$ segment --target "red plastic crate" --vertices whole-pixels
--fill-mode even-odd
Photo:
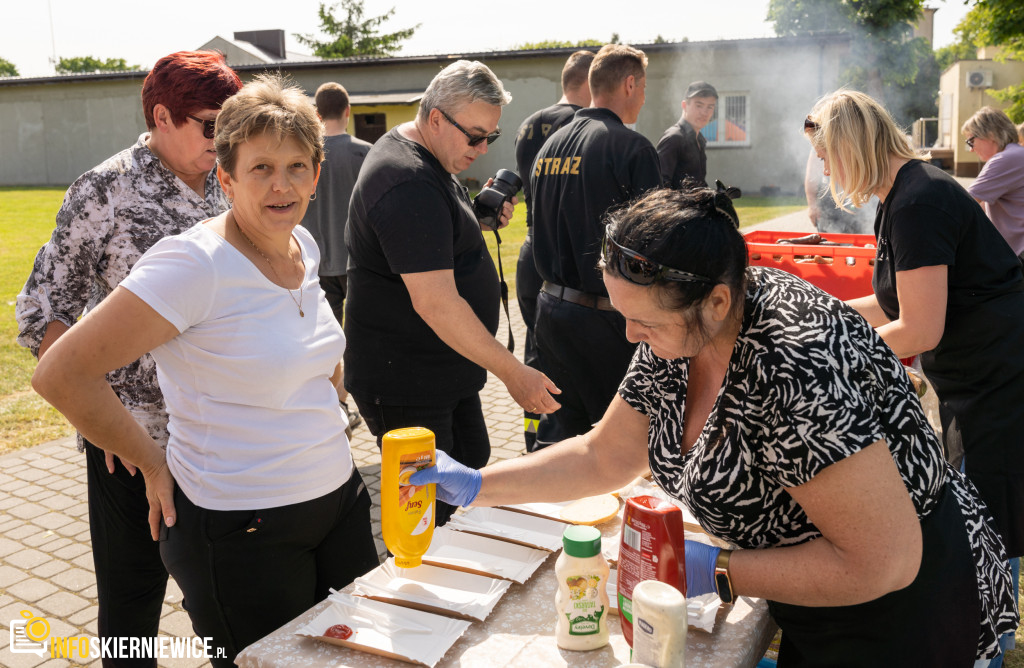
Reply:
[[[871,280],[876,252],[874,235],[836,234],[826,233],[821,236],[828,241],[852,244],[851,246],[805,245],[777,244],[777,240],[806,236],[807,232],[794,232],[759,230],[745,234],[750,265],[778,268],[798,276],[836,297],[845,300],[872,294]],[[815,260],[816,256],[825,260],[825,264]]]

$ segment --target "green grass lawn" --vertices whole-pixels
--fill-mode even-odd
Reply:
[[[65,188],[0,188],[0,453],[34,445],[75,432],[63,417],[30,389],[30,378],[35,365],[34,357],[16,342],[15,299],[31,270],[33,260],[41,245],[48,240],[55,223],[55,215],[61,203]]]

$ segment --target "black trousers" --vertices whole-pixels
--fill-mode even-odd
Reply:
[[[594,309],[565,301],[542,292],[537,301],[536,340],[547,374],[563,392],[555,397],[562,406],[558,411],[541,417],[537,434],[537,448],[545,447],[570,437],[585,433],[603,416],[621,383],[636,347],[625,338],[625,319],[619,313]]]
[[[367,399],[353,393],[352,395],[369,430],[376,437],[378,448],[382,443],[382,436],[390,430],[408,427],[424,427],[434,432],[436,448],[445,452],[460,463],[475,469],[480,469],[488,463],[490,455],[490,443],[479,394],[475,394],[465,398],[428,406],[387,405]],[[435,526],[441,526],[447,522],[457,507],[439,501],[436,505],[435,516]]]
[[[344,304],[347,293],[347,275],[333,276],[327,276],[323,275],[319,277],[319,284],[324,291],[328,302],[339,325],[343,324]]]
[[[349,480],[335,491],[310,501],[265,510],[214,511],[197,507],[176,487],[174,499],[178,519],[174,527],[162,529],[160,552],[168,569],[185,594],[183,604],[191,619],[197,637],[213,637],[213,652],[223,649],[224,657],[211,660],[215,667],[231,668],[236,654],[327,597],[331,587],[339,589],[380,564],[370,524],[370,496],[356,468]]]
[[[118,458],[114,474],[107,472],[104,450],[85,440],[90,531],[96,580],[99,614],[97,622],[99,637],[157,637],[161,610],[168,576],[160,557],[159,544],[151,538],[148,520],[149,509],[142,473],[130,475]],[[117,659],[103,658],[103,668],[139,667],[156,667],[156,659]]]
[[[541,361],[536,342],[534,327],[536,316],[536,304],[543,280],[537,271],[534,261],[532,231],[528,231],[527,235],[521,247],[517,265],[516,282],[517,300],[526,330],[523,361],[528,366],[546,373]],[[524,410],[524,437],[527,452],[536,451],[536,432],[540,415]]]

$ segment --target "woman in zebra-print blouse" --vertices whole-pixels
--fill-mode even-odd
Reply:
[[[640,343],[631,366],[606,415],[591,432],[537,453],[472,472],[444,460],[413,482],[440,481],[439,492],[463,506],[574,498],[614,489],[649,467],[659,485],[689,508],[709,533],[738,547],[730,552],[687,541],[687,594],[714,592],[765,598],[783,631],[779,665],[863,666],[890,665],[967,666],[998,654],[997,636],[1017,621],[1002,544],[973,488],[943,461],[939,446],[899,360],[856,311],[804,281],[778,270],[747,267],[746,248],[729,198],[706,190],[689,193],[654,191],[615,216],[607,232],[601,258],[610,297],[627,322],[627,337]]]

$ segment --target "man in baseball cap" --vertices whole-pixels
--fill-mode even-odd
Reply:
[[[684,181],[691,178],[696,185],[707,186],[706,179],[707,165],[705,148],[707,141],[699,132],[713,119],[718,99],[718,93],[712,85],[704,81],[695,81],[688,86],[685,96],[681,103],[682,115],[679,121],[666,130],[657,145],[662,177],[666,186],[677,189],[681,188]]]

